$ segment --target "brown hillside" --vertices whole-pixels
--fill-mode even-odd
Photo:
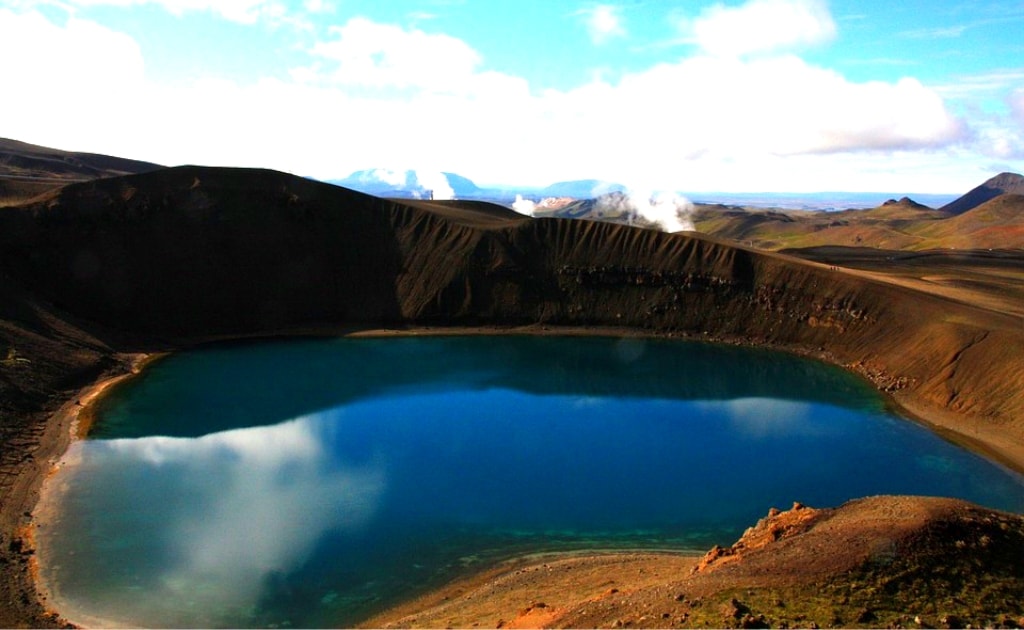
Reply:
[[[1024,194],[1002,194],[952,218],[916,227],[914,232],[921,237],[936,242],[941,242],[943,247],[961,249],[994,248],[1024,248]]]
[[[699,208],[694,216],[695,227],[700,232],[731,239],[761,249],[774,250],[832,245],[894,249],[905,249],[917,246],[922,239],[906,230],[906,226],[946,216],[934,211],[921,209],[913,205],[899,202],[873,209],[825,212],[743,209],[732,209],[723,213],[714,208]]]
[[[1024,194],[1024,176],[1014,173],[1004,172],[988,180],[956,200],[944,206],[940,210],[950,215],[959,215],[1003,194]]]
[[[20,203],[42,193],[69,183],[104,177],[110,177],[152,171],[163,167],[151,163],[103,155],[59,150],[30,144],[0,137],[0,206]]]
[[[1001,313],[1024,317],[1024,250],[1014,249],[971,250],[967,249],[950,249],[917,251],[899,251],[830,246],[817,248],[786,250],[789,254],[821,263],[868,271],[888,281],[963,303]]]
[[[34,145],[10,139],[0,138],[0,176],[27,176],[39,178],[49,178],[73,181],[153,171],[163,167],[158,164],[98,154],[68,151]]]
[[[876,208],[864,210],[848,210],[834,214],[841,216],[865,217],[870,219],[893,220],[906,220],[915,221],[927,218],[944,218],[944,214],[925,205],[919,203],[908,197],[904,197],[898,200],[891,199]]]
[[[74,404],[77,389],[105,374],[125,373],[132,353],[167,351],[214,337],[281,334],[312,329],[335,332],[388,326],[473,326],[596,327],[769,345],[822,357],[863,374],[905,406],[1024,470],[1024,333],[1019,318],[910,287],[873,273],[839,269],[783,255],[754,251],[711,237],[659,232],[600,222],[524,218],[476,204],[406,204],[266,170],[181,167],[67,186],[33,202],[0,213],[0,423],[6,439],[0,483],[0,563],[11,569],[0,576],[0,625],[48,623],[28,582],[30,566],[19,529],[48,458],[60,451],[65,430],[50,418],[60,404]]]
[[[697,230],[769,250],[837,246],[898,250],[1009,248],[1024,248],[1024,195],[1006,194],[994,198],[964,213],[952,216],[942,211],[933,210],[907,199],[887,202],[878,208],[835,212],[807,212],[740,210],[721,211],[708,209],[700,209],[695,216]]]

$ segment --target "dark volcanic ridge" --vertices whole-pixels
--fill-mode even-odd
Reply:
[[[0,177],[24,177],[58,179],[68,181],[80,181],[97,178],[147,172],[163,168],[160,164],[91,153],[66,151],[34,145],[10,139],[0,138]]]
[[[97,154],[59,150],[30,144],[0,137],[0,206],[22,202],[39,194],[70,183],[100,178],[153,171],[164,167],[152,163]]]

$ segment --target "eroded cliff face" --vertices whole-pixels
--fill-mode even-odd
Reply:
[[[1024,439],[1013,421],[1024,402],[1024,389],[1017,380],[1024,340],[1019,320],[824,265],[810,264],[794,258],[748,250],[697,235],[668,234],[594,222],[539,219],[501,229],[481,230],[446,223],[442,218],[404,213],[394,215],[403,265],[396,283],[396,298],[405,321],[450,324],[510,324],[537,323],[555,326],[608,326],[778,346],[824,356],[864,375],[885,391],[913,397],[924,405],[983,418]]]

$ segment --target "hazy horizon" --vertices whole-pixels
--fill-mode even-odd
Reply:
[[[581,199],[597,197],[606,192],[623,188],[633,195],[654,197],[664,193],[680,195],[694,203],[741,205],[753,207],[822,210],[860,209],[876,207],[889,200],[909,197],[918,203],[937,208],[953,201],[967,192],[945,193],[894,191],[752,191],[748,192],[667,190],[630,190],[619,183],[587,179],[553,182],[540,185],[528,184],[501,184],[494,186],[481,185],[469,178],[465,178],[482,190],[479,194],[460,194],[449,186],[447,175],[464,176],[450,171],[428,172],[411,170],[402,173],[387,172],[380,178],[361,180],[371,184],[364,187],[368,193],[375,194],[372,185],[392,185],[395,192],[403,190],[413,193],[414,198],[428,191],[439,199],[478,199],[512,201],[516,195],[536,201],[549,197],[569,196]],[[378,169],[362,169],[345,178],[319,180],[360,190],[358,174],[368,179]],[[559,195],[546,190],[560,185],[587,184],[593,182],[594,186],[585,194]]]

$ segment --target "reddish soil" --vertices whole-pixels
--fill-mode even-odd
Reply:
[[[814,509],[798,505],[786,512],[773,510],[729,549],[714,548],[702,558],[665,554],[630,553],[517,560],[446,587],[368,620],[366,627],[853,627],[949,627],[1005,625],[1018,626],[1024,613],[1024,574],[1016,563],[1024,549],[1024,517],[993,512],[956,500],[915,497],[870,497],[832,509]]]

